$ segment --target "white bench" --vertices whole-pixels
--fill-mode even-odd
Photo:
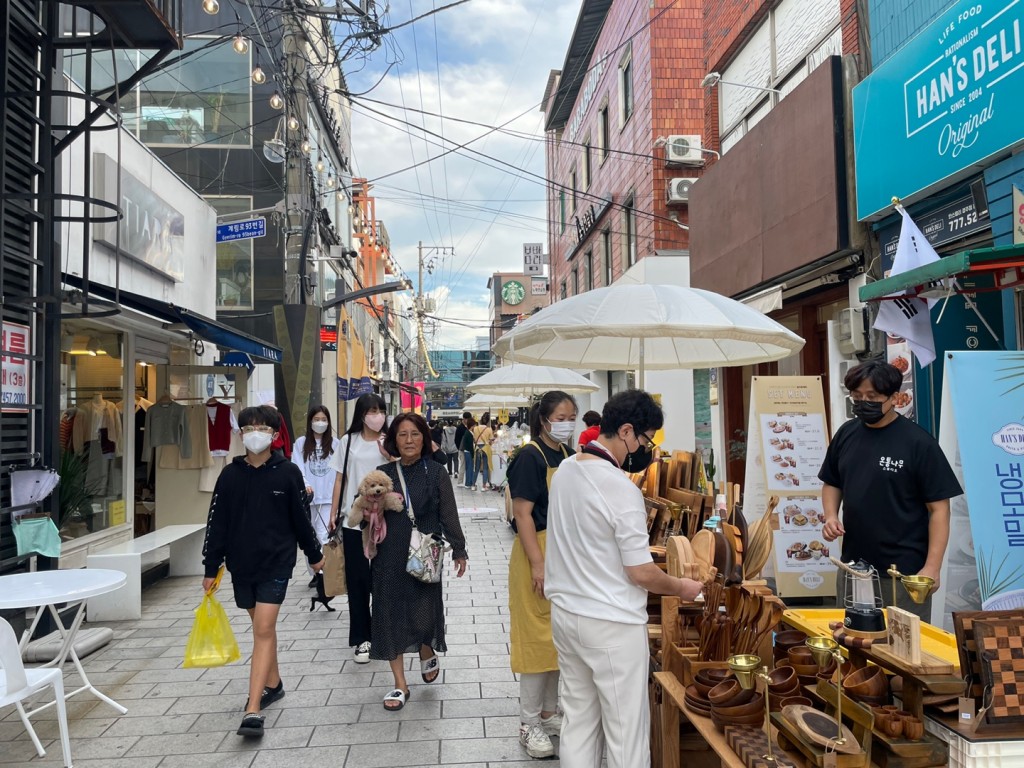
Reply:
[[[169,549],[169,576],[200,576],[204,573],[202,555],[206,526],[202,524],[181,524],[166,526],[146,535],[110,547],[88,555],[86,565],[90,568],[117,570],[127,574],[126,584],[117,590],[88,600],[87,615],[89,621],[141,619],[141,606],[142,576],[143,571],[167,558],[166,550]]]

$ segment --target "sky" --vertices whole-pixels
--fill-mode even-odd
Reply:
[[[471,349],[477,337],[487,336],[488,306],[487,281],[494,271],[522,271],[522,243],[547,242],[542,114],[538,111],[550,70],[561,68],[582,0],[472,0],[389,34],[384,45],[363,62],[345,69],[351,93],[369,92],[353,100],[353,157],[356,174],[374,181],[377,217],[386,224],[395,257],[405,272],[416,281],[418,241],[435,263],[432,274],[425,274],[424,291],[436,299],[441,321],[428,345],[433,349]],[[450,0],[392,0],[386,21],[393,26],[445,4]],[[488,132],[489,128],[457,122],[467,120],[527,135]],[[439,157],[448,147],[478,139],[464,149]],[[429,250],[430,246],[454,248],[454,256]],[[408,168],[430,157],[437,158],[413,170]]]

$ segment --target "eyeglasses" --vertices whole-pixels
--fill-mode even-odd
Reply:
[[[274,430],[272,427],[264,425],[248,425],[241,427],[242,434],[250,434],[255,432],[267,434],[273,434]]]
[[[396,439],[400,440],[413,438],[422,440],[423,434],[417,430],[410,432],[400,432],[396,435]]]
[[[872,393],[871,395],[865,396],[858,392],[847,394],[847,399],[853,402],[869,402],[884,403],[888,398],[888,396],[878,393]]]
[[[639,443],[639,438],[643,438],[644,442],[644,446],[648,452],[653,452],[657,445],[655,441],[645,433],[636,433],[638,438]]]

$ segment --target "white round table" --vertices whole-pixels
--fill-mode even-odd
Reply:
[[[22,636],[19,647],[22,653],[32,637],[44,613],[49,611],[63,640],[57,656],[42,667],[61,667],[70,656],[84,685],[65,694],[66,699],[80,692],[88,691],[123,714],[127,709],[96,689],[90,682],[74,648],[75,639],[84,618],[87,599],[116,590],[126,583],[127,576],[121,571],[99,569],[70,569],[23,573],[0,576],[0,609],[41,608],[46,609],[37,611],[31,625]],[[56,605],[67,604],[68,608],[77,606],[70,625],[65,626]],[[53,705],[51,701],[31,711],[29,715]]]

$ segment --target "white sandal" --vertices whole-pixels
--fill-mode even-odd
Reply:
[[[430,684],[437,681],[439,674],[439,659],[435,652],[429,659],[421,659],[421,677],[425,683]],[[427,676],[432,673],[436,673],[433,678],[428,680]]]
[[[399,689],[396,689],[383,698],[383,704],[384,708],[389,711],[399,711],[404,707],[407,700],[411,694],[411,691],[407,692],[404,692]],[[388,702],[396,702],[397,700],[399,706],[388,706]]]

